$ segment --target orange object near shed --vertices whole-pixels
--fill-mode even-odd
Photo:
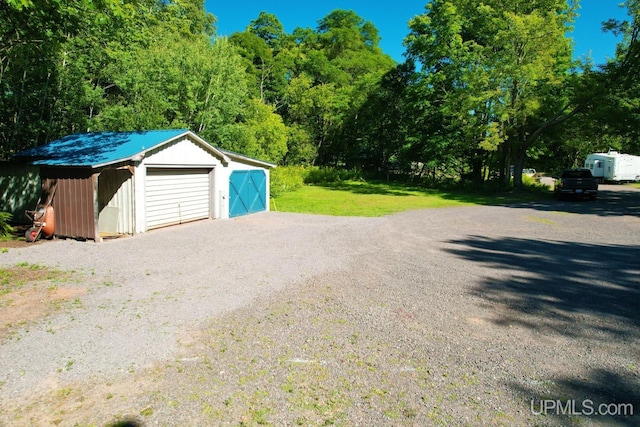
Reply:
[[[50,205],[45,207],[38,210],[41,219],[39,221],[41,222],[42,226],[41,234],[45,237],[49,237],[53,236],[55,229],[55,215],[53,206]]]

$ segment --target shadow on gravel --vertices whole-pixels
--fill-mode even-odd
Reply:
[[[107,425],[106,427],[141,427],[144,425],[140,422],[132,419],[133,420],[124,420],[116,422],[112,424]]]
[[[512,270],[513,274],[505,280],[488,279],[472,292],[490,304],[506,305],[509,309],[503,312],[498,322],[505,324],[517,324],[538,330],[542,328],[564,335],[580,337],[597,329],[600,336],[604,331],[611,337],[625,338],[629,333],[637,334],[640,326],[640,308],[637,303],[640,299],[640,246],[605,245],[511,238],[494,239],[481,236],[471,236],[467,239],[448,241],[459,247],[448,251],[462,258],[496,268],[501,271]],[[588,321],[597,318],[614,319],[603,332],[603,323]],[[576,319],[583,319],[579,324],[575,323]]]
[[[613,352],[627,350],[632,353],[640,337],[640,246],[606,245],[510,238],[489,238],[482,236],[470,236],[466,238],[447,242],[455,245],[449,252],[459,257],[494,269],[500,273],[486,279],[469,292],[491,309],[496,324],[521,326],[546,335],[558,335],[577,339],[581,342],[597,341],[611,347]],[[607,425],[625,425],[640,426],[640,380],[638,375],[626,375],[604,369],[592,369],[586,377],[571,377],[555,379],[553,385],[547,388],[546,399],[565,399],[559,405],[566,405],[566,399],[576,400],[578,414],[561,413],[567,408],[554,408],[547,414],[565,425],[579,424],[592,415]],[[598,411],[598,405],[603,404],[632,404],[634,417],[588,414],[591,409]],[[525,396],[534,396],[533,399],[545,399],[538,385],[529,387],[520,383],[512,383],[511,387]],[[619,372],[637,372],[638,366],[622,366]],[[609,413],[616,409],[621,416],[624,406],[611,406]],[[533,402],[532,413],[539,412],[540,402]]]
[[[604,189],[599,190],[598,200],[594,201],[575,199],[565,199],[561,200],[551,199],[547,199],[539,201],[531,202],[516,203],[508,205],[510,207],[535,209],[545,211],[558,211],[581,214],[588,214],[602,216],[631,216],[640,217],[640,191],[613,185],[609,185]]]

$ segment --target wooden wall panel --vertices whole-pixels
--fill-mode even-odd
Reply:
[[[47,169],[42,168],[41,175],[46,185],[50,185],[54,179],[57,183],[53,204],[56,224],[55,231],[55,236],[98,240],[96,221],[96,200],[94,190],[95,177],[90,169],[53,168]]]

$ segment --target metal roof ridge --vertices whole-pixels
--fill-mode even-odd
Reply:
[[[273,168],[277,167],[277,165],[273,163],[262,160],[252,157],[239,153],[230,150],[222,149],[220,148],[219,150],[224,153],[225,153],[231,157],[248,160],[254,162],[258,164],[267,166]]]
[[[45,166],[84,167],[95,169],[118,163],[129,161],[141,161],[151,151],[186,137],[214,156],[219,158],[226,165],[232,160],[242,161],[269,168],[276,168],[275,164],[239,153],[217,147],[210,143],[194,132],[187,128],[177,128],[173,129],[160,129],[117,131],[97,131],[73,133],[33,148],[16,153],[13,157],[22,157],[30,163]]]

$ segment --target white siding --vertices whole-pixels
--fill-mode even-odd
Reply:
[[[117,226],[116,230],[109,230],[99,229],[100,232],[107,231],[111,232],[114,231],[121,234],[134,234],[133,191],[133,178],[131,172],[125,169],[105,169],[100,174],[98,178],[98,199],[100,211],[99,216],[99,226],[104,223],[102,222],[104,215],[109,215],[107,210],[116,210],[117,220]]]
[[[171,143],[148,153],[143,162],[148,166],[162,165],[181,166],[200,166],[220,164],[220,160],[207,151],[203,148],[187,138]]]
[[[147,168],[145,199],[146,211],[146,225],[147,229],[210,217],[210,184],[209,169],[179,169]]]
[[[229,188],[230,168],[226,165],[225,167],[214,168],[215,192],[211,194],[217,195],[213,201],[215,205],[214,216],[217,219],[228,219],[229,217],[228,201],[229,195]]]

